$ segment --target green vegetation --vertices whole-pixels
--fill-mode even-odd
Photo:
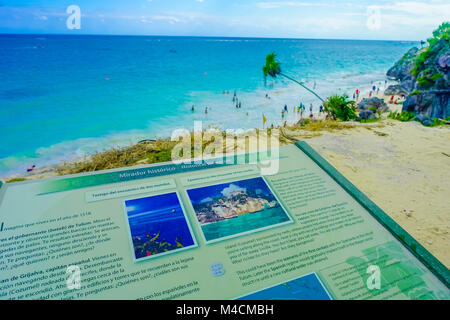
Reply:
[[[372,123],[377,122],[381,120],[381,118],[374,118],[370,119],[359,119],[358,121],[361,123]]]
[[[420,87],[425,88],[425,89],[429,88],[433,86],[434,82],[428,75],[422,75],[424,76],[419,76],[417,79],[417,81]]]
[[[443,74],[441,73],[436,73],[434,74],[433,74],[431,78],[432,78],[433,81],[436,81],[443,77]]]
[[[437,118],[433,118],[431,123],[426,126],[431,127],[433,127],[440,126],[448,124],[447,122],[443,121],[442,120]],[[450,118],[450,117],[447,117],[445,120],[449,121],[446,119]]]
[[[344,94],[345,95],[336,95],[329,97],[327,101],[323,104],[324,110],[331,119],[336,120],[348,121],[351,120],[356,119],[356,104],[353,100],[348,100],[348,96]]]
[[[420,95],[421,93],[421,91],[417,89],[415,90],[410,93],[410,96],[416,95]]]
[[[433,32],[433,38],[428,39],[428,42],[431,44],[436,41],[442,39],[449,40],[450,42],[450,22],[444,22],[435,30]]]
[[[303,83],[296,80],[282,73],[281,68],[281,63],[279,63],[276,59],[276,54],[273,52],[266,55],[266,63],[263,67],[263,73],[265,78],[267,78],[267,76],[272,76],[270,77],[275,78],[279,75],[284,77],[298,84],[313,94],[319,99],[323,102],[325,101],[316,93],[310,89],[306,87]]]
[[[413,112],[402,111],[401,113],[395,112],[390,112],[388,116],[388,118],[404,122],[406,122],[414,120],[415,116]]]
[[[443,75],[430,65],[431,58],[444,51],[450,49],[450,22],[443,22],[433,33],[433,37],[428,39],[428,46],[420,51],[420,52],[414,60],[414,66],[411,72],[413,76],[417,77],[417,79],[419,86],[425,89],[433,87],[442,76]],[[442,40],[447,40],[443,42]]]

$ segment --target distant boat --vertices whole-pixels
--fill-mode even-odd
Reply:
[[[172,49],[168,51],[171,53],[177,53],[177,51]]]

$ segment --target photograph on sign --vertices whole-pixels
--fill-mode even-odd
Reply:
[[[197,246],[186,216],[176,192],[169,193],[124,201],[132,246],[134,253],[134,258],[138,261],[185,250]]]
[[[198,223],[199,224],[204,237],[207,242],[214,242],[231,238],[287,224],[292,222],[292,220],[262,177],[251,179],[241,180],[187,190],[188,195],[194,209]]]

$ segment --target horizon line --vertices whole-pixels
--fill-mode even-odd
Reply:
[[[284,37],[271,37],[249,36],[211,36],[189,35],[169,35],[135,34],[113,34],[103,33],[105,34],[97,33],[85,33],[81,34],[67,33],[6,33],[0,32],[0,36],[8,35],[15,36],[13,35],[27,36],[25,35],[34,36],[99,36],[122,37],[162,37],[185,38],[217,38],[240,39],[263,39],[286,40],[325,40],[348,41],[373,41],[396,42],[420,42],[424,40],[409,40],[367,39],[360,39],[338,38],[306,38]]]

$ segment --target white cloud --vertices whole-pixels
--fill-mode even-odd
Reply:
[[[257,2],[256,6],[262,9],[270,9],[284,7],[303,7],[322,6],[329,6],[328,4],[320,3],[303,2],[285,1],[279,1],[277,2]]]
[[[201,204],[206,203],[213,201],[214,200],[210,197],[209,197],[202,199],[200,202]]]
[[[392,4],[383,5],[379,5],[380,9],[387,10],[388,12],[397,11],[412,14],[426,16],[447,16],[447,20],[449,18],[450,10],[450,2],[445,3],[437,2],[433,3],[425,2],[396,2]]]
[[[227,197],[232,194],[231,193],[239,191],[246,192],[246,188],[242,188],[236,185],[232,184],[230,184],[229,187],[223,189],[221,193],[225,196]]]
[[[168,16],[156,15],[151,17],[152,20],[163,21],[167,21],[172,24],[175,23],[180,22],[180,19],[176,17],[172,16]]]

